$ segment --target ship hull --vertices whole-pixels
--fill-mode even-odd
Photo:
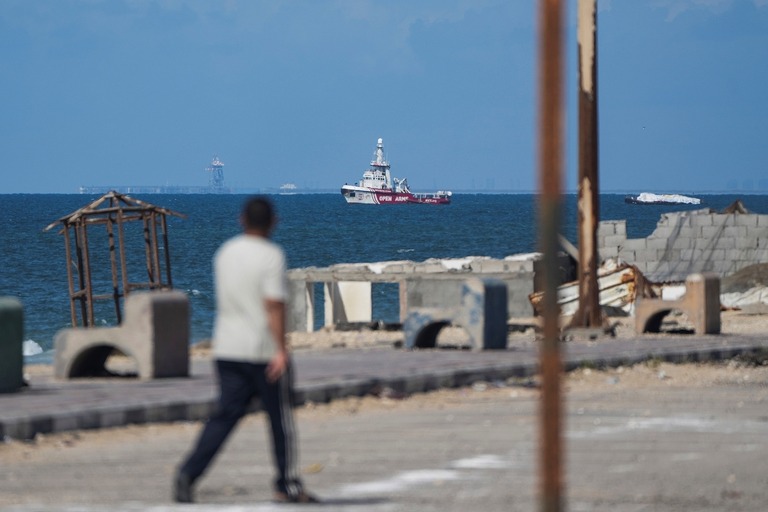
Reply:
[[[365,187],[349,186],[342,186],[341,193],[348,204],[450,204],[450,195],[438,193],[430,194],[416,194],[405,192],[396,192],[383,189],[374,189]]]
[[[660,205],[683,204],[701,204],[700,199],[692,197],[675,194],[664,194],[642,193],[638,195],[629,195],[625,196],[625,202],[629,204],[648,205]]]

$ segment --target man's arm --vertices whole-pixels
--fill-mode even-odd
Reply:
[[[265,307],[267,315],[268,325],[277,346],[277,351],[267,368],[267,379],[273,382],[280,378],[286,370],[288,365],[288,353],[285,334],[285,303],[281,301],[269,299],[265,299]]]

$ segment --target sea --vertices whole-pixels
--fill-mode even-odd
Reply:
[[[537,196],[533,194],[454,194],[450,205],[347,205],[340,194],[316,194],[271,195],[279,219],[273,238],[285,248],[289,268],[323,267],[335,264],[400,260],[423,261],[433,258],[461,258],[469,256],[503,257],[537,251]],[[97,199],[99,194],[0,194],[0,210],[3,220],[0,249],[0,296],[14,296],[22,302],[24,314],[24,351],[26,363],[51,363],[53,356],[53,339],[58,330],[71,326],[64,237],[58,226],[45,232],[48,225]],[[238,216],[246,195],[231,194],[132,194],[131,197],[181,213],[184,217],[168,217],[169,249],[173,286],[189,295],[191,310],[191,344],[210,338],[214,314],[212,257],[218,245],[239,232]],[[695,195],[703,201],[700,205],[636,205],[625,203],[623,194],[600,194],[600,220],[626,220],[628,238],[648,237],[663,212],[708,208],[719,211],[740,199],[750,212],[768,214],[768,195]],[[109,286],[110,269],[107,249],[104,225],[89,228],[90,249],[93,259],[95,286]],[[397,285],[384,283],[372,286],[374,320],[398,322]],[[565,194],[562,202],[561,233],[574,243],[577,239],[577,195]],[[111,304],[96,310],[97,326],[113,326],[116,321]],[[143,272],[143,248],[129,256],[129,274],[133,265]],[[322,321],[322,288],[316,289],[317,321]]]

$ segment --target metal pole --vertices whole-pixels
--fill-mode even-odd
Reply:
[[[540,436],[540,482],[541,486],[540,507],[541,512],[557,512],[561,510],[563,498],[561,427],[561,393],[560,386],[561,360],[559,343],[559,310],[557,302],[558,273],[557,268],[558,237],[560,222],[564,111],[563,113],[563,28],[564,8],[560,0],[539,0],[539,139],[538,149],[540,190],[539,221],[540,247],[544,261],[544,325],[540,351],[540,368],[542,379],[540,414],[541,425]]]
[[[596,0],[578,0],[579,91],[578,96],[579,120],[579,181],[578,185],[579,285],[579,307],[571,322],[572,326],[598,328],[602,323],[599,301],[597,235],[599,216],[599,192],[598,151],[597,37]]]

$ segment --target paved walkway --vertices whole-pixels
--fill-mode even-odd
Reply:
[[[0,438],[31,439],[37,434],[145,423],[203,419],[209,414],[216,393],[210,361],[194,360],[190,377],[144,381],[123,378],[58,381],[47,375],[30,375],[28,387],[19,392],[0,395]],[[437,388],[467,385],[479,380],[488,381],[530,376],[536,373],[538,358],[536,344],[528,343],[500,351],[479,352],[447,349],[416,351],[388,348],[362,349],[334,349],[326,351],[298,351],[295,355],[298,403],[323,402],[347,396],[381,392],[405,393],[422,392]],[[564,343],[563,361],[566,370],[581,366],[613,366],[633,364],[648,359],[678,362],[729,358],[741,354],[765,352],[768,348],[768,339],[761,336],[733,335],[671,335],[657,337],[645,336],[632,339],[605,339],[591,342],[575,341]]]

